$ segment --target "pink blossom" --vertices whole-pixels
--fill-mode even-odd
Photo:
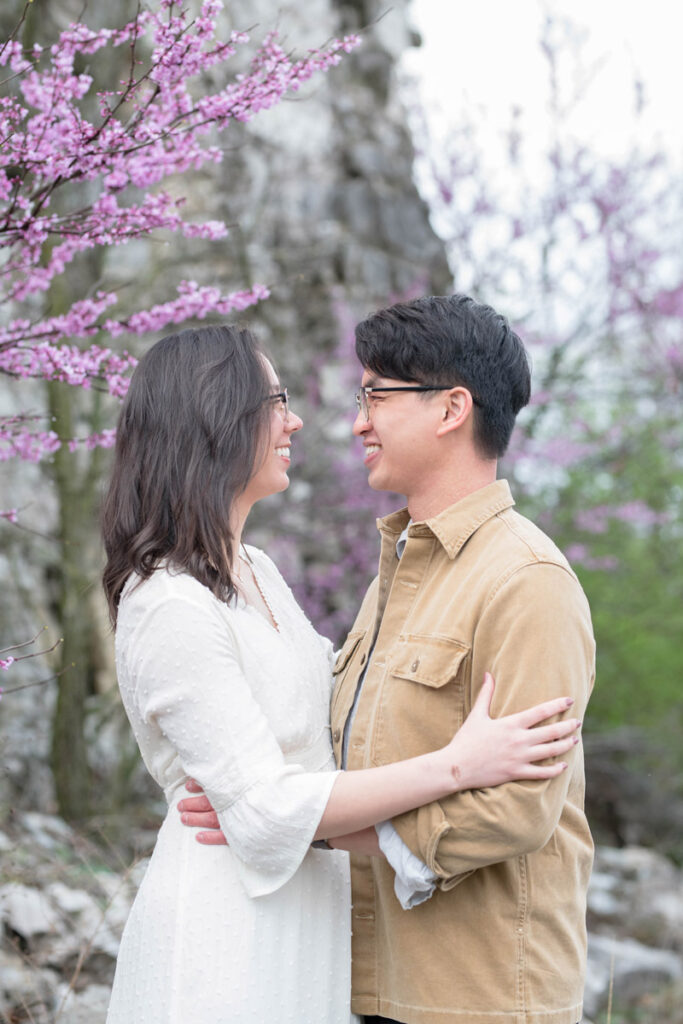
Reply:
[[[114,446],[116,438],[116,429],[108,429],[98,433],[94,433],[84,438],[71,439],[68,443],[69,451],[74,452],[80,446],[84,447],[88,450],[92,450],[99,447],[104,448],[110,448]]]
[[[183,217],[183,201],[158,188],[139,197],[127,191],[129,185],[145,190],[172,176],[222,160],[222,151],[208,136],[233,121],[247,120],[276,103],[316,73],[327,71],[360,42],[357,36],[336,39],[298,59],[286,53],[272,33],[256,51],[249,70],[196,99],[191,79],[227,63],[249,36],[238,31],[223,39],[215,23],[222,6],[217,0],[204,0],[194,21],[176,0],[160,0],[156,10],[143,11],[120,29],[91,29],[79,22],[68,27],[48,50],[36,46],[26,54],[17,39],[0,46],[0,61],[17,76],[18,90],[0,99],[0,244],[4,250],[0,278],[0,304],[12,304],[14,316],[0,327],[0,371],[18,378],[42,377],[89,389],[96,380],[114,395],[123,396],[135,358],[93,345],[87,349],[75,344],[107,330],[112,337],[158,331],[187,319],[242,310],[269,295],[264,284],[224,294],[217,288],[181,281],[175,298],[149,309],[105,315],[119,300],[115,293],[104,289],[74,302],[63,315],[35,317],[36,301],[79,255],[102,246],[118,246],[156,231],[179,232],[189,239],[223,239],[228,229],[221,221],[189,222]],[[118,88],[98,96],[99,116],[83,103],[93,88],[90,74],[74,72],[79,57],[93,55],[106,46],[131,48],[131,71]],[[0,435],[0,459],[15,454],[35,461],[59,442],[49,433],[15,429]],[[56,189],[90,182],[85,203],[51,207],[51,196]],[[108,444],[106,433],[74,444]],[[146,35],[152,60],[138,43]]]
[[[224,315],[234,311],[241,311],[268,297],[268,289],[262,285],[256,285],[251,289],[236,292],[223,296],[217,288],[209,286],[201,286],[192,281],[184,281],[178,287],[179,298],[131,315],[125,321],[109,320],[103,326],[114,337],[126,332],[140,334],[161,330],[170,324],[178,324],[190,318],[204,319],[211,311]]]
[[[578,543],[574,543],[565,548],[565,555],[570,563],[581,566],[588,569],[600,571],[613,571],[617,569],[619,565],[618,559],[614,556],[610,555],[602,556],[592,556],[585,544]]]
[[[26,429],[8,429],[4,426],[0,426],[0,462],[16,457],[31,462],[37,462],[45,457],[53,454],[62,444],[54,431],[42,431],[33,433]]]
[[[536,445],[536,455],[558,467],[565,468],[570,467],[593,453],[595,447],[592,443],[584,441],[575,441],[565,437],[554,437]]]
[[[640,500],[634,500],[623,504],[614,506],[603,505],[579,511],[574,518],[575,525],[582,531],[594,534],[603,534],[607,532],[610,520],[616,520],[634,526],[646,528],[664,524],[670,520],[670,516],[666,513],[656,511],[644,502]]]

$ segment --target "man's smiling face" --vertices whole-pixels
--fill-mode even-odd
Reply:
[[[412,497],[433,478],[439,453],[438,439],[436,434],[442,414],[445,392],[440,391],[421,393],[398,390],[372,393],[367,396],[369,420],[360,409],[353,426],[354,435],[361,438],[365,451],[364,462],[369,472],[368,482],[373,489],[390,491]],[[363,372],[361,387],[405,388],[420,382],[396,380],[378,376],[367,369]]]

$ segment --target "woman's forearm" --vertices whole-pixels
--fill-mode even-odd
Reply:
[[[572,698],[555,698],[529,709],[498,719],[490,719],[489,710],[494,684],[488,673],[470,714],[450,742],[439,750],[385,766],[340,773],[334,781],[326,807],[315,833],[315,839],[329,839],[361,832],[370,826],[459,791],[497,786],[515,780],[549,779],[559,776],[567,767],[567,763],[554,760],[571,750],[578,741],[576,733],[581,723],[576,719],[566,719],[543,725],[547,719],[566,713],[573,702]],[[184,824],[212,830],[221,829],[217,816],[206,796],[182,800],[179,806]],[[198,837],[202,842],[225,843],[225,837],[218,831],[211,839]],[[197,793],[200,789],[194,784],[187,787]]]
[[[453,793],[459,788],[457,773],[448,754],[449,748],[444,749],[381,767],[341,772],[336,778],[326,807],[315,834],[316,839],[328,839],[360,831],[378,822],[416,808]]]
[[[524,711],[498,719],[491,719],[489,713],[494,684],[488,672],[469,716],[449,743],[439,750],[384,766],[340,773],[333,785],[328,802],[315,834],[317,838],[329,838],[355,832],[459,791],[496,786],[513,780],[548,779],[560,775],[567,767],[566,762],[553,762],[554,758],[568,752],[578,741],[576,731],[580,724],[577,719],[566,719],[547,725],[540,724],[550,717],[566,712],[573,702],[572,698],[556,698]]]

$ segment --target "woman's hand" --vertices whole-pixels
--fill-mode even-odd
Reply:
[[[178,805],[182,824],[196,828],[209,829],[210,831],[199,832],[195,837],[198,842],[204,845],[228,845],[226,837],[220,827],[218,817],[211,804],[200,785],[193,779],[189,779],[186,783],[186,789],[190,792],[201,795],[182,799]]]
[[[471,711],[464,723],[444,750],[451,759],[451,769],[457,791],[490,787],[514,780],[547,779],[560,775],[568,766],[564,761],[547,764],[536,763],[568,753],[579,741],[578,730],[582,722],[575,718],[558,721],[548,725],[538,725],[548,718],[566,712],[573,703],[573,699],[566,697],[549,700],[524,711],[494,720],[488,715],[495,685],[492,676],[487,671],[481,690]]]

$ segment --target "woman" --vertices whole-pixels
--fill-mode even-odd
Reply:
[[[560,773],[562,765],[529,765],[570,749],[576,721],[551,726],[527,731],[520,751],[520,726],[540,722],[541,712],[492,721],[487,713],[491,684],[447,748],[397,764],[358,772],[335,772],[329,735],[330,645],[316,634],[267,555],[240,542],[244,524],[253,503],[287,487],[291,436],[301,427],[271,366],[248,331],[232,327],[209,327],[164,338],[147,353],[136,369],[120,415],[114,469],[102,516],[108,560],[103,581],[116,631],[117,668],[123,700],[146,765],[165,793],[170,807],[123,936],[108,1019],[109,1024],[157,1024],[294,1021],[298,1024],[348,1024],[350,1018],[349,886],[346,853],[310,847],[312,842],[361,832],[375,823],[461,789],[493,785],[519,777],[548,777]],[[174,810],[190,775],[203,787],[217,813],[230,846],[200,847]],[[546,707],[546,715],[567,710],[563,699]],[[489,750],[496,750],[496,764],[486,762]]]

